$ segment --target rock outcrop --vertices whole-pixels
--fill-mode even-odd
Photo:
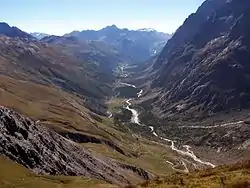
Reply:
[[[130,184],[128,176],[140,179],[149,179],[153,176],[142,169],[129,165],[121,163],[112,159],[100,156],[97,157],[76,143],[39,124],[39,122],[35,122],[27,118],[23,117],[19,114],[5,107],[0,107],[0,153],[38,173],[44,174],[59,175],[82,176],[97,178],[109,182],[119,184]]]

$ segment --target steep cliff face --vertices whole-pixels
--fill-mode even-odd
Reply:
[[[185,43],[190,42],[195,35],[199,33],[200,30],[203,25],[208,19],[211,16],[215,14],[215,11],[221,8],[221,6],[225,4],[226,0],[207,0],[198,8],[197,12],[190,15],[189,16],[184,22],[182,26],[180,26],[173,36],[168,42],[160,54],[156,63],[155,64],[155,68],[156,68],[167,62],[172,53],[180,47]]]
[[[117,184],[128,184],[130,183],[128,179],[132,177],[139,179],[150,179],[152,175],[140,168],[118,162],[112,159],[100,156],[95,156],[78,144],[44,127],[37,122],[34,122],[9,109],[4,107],[0,107],[0,153],[36,172],[41,174],[64,175],[77,176],[79,175],[96,178]]]
[[[249,62],[250,56],[249,46],[250,42],[250,28],[248,21],[250,18],[250,2],[246,0],[234,0],[230,1],[207,1],[199,8],[197,12],[188,18],[165,47],[155,64],[155,69],[158,69],[159,76],[153,82],[152,87],[160,87],[164,88],[161,95],[154,104],[155,107],[160,108],[163,114],[177,114],[175,113],[196,114],[199,112],[207,115],[222,111],[234,109],[242,109],[250,107],[250,66]]]

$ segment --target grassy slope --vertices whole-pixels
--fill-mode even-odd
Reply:
[[[114,151],[105,145],[88,143],[82,145],[94,152],[104,154],[124,162],[134,164],[160,176],[168,174],[172,172],[171,167],[164,162],[175,155],[169,149],[165,147],[146,140],[137,136],[133,135],[132,131],[122,132],[119,128],[114,125],[112,121],[106,118],[102,117],[102,122],[98,122],[90,117],[89,112],[82,104],[82,100],[72,94],[67,93],[55,87],[36,84],[18,80],[4,76],[0,76],[0,104],[11,108],[23,114],[36,120],[40,120],[46,126],[51,127],[60,131],[65,131],[78,132],[109,140],[120,146],[129,156],[122,155]],[[105,187],[110,186],[97,181],[79,177],[63,177],[41,176],[36,175],[24,168],[0,156],[0,187],[24,187],[26,188],[35,186],[39,188],[48,187],[77,187],[81,186],[88,187]],[[226,167],[204,172],[196,172],[189,175],[175,175],[149,182],[145,182],[139,186],[144,187],[170,187],[173,185],[178,186],[195,187],[219,187],[223,184],[227,184],[233,187],[240,185],[247,185],[247,179],[250,179],[249,166],[245,165],[232,168]],[[110,103],[111,107],[119,106],[121,101]]]
[[[22,114],[35,120],[39,120],[43,124],[58,131],[77,132],[86,135],[90,135],[102,139],[108,140],[125,150],[126,156],[115,151],[106,145],[102,144],[85,143],[81,145],[98,154],[103,154],[114,158],[126,163],[141,167],[157,175],[165,175],[173,171],[171,168],[165,161],[168,157],[172,155],[171,151],[165,147],[146,140],[137,136],[133,135],[132,131],[128,130],[124,132],[114,125],[113,121],[105,117],[101,117],[102,122],[98,122],[89,115],[89,110],[85,108],[81,99],[74,95],[63,91],[55,87],[36,84],[18,80],[4,76],[0,76],[0,105],[2,105],[13,109]],[[138,179],[134,179],[135,183],[139,181]],[[122,104],[119,102],[118,106]]]
[[[119,140],[120,146],[125,149],[129,153],[135,155],[131,157],[127,157],[111,150],[101,145],[93,144],[89,143],[83,145],[91,150],[91,151],[104,154],[105,155],[117,159],[126,163],[133,164],[140,167],[150,171],[154,174],[159,175],[166,175],[173,172],[171,166],[164,161],[169,160],[176,157],[176,153],[173,153],[171,149],[160,144],[156,143],[144,138],[139,135],[134,134],[134,132],[125,125],[119,124],[121,125],[116,125],[108,119],[105,119],[104,122],[110,126],[104,128],[118,140]],[[109,109],[112,113],[118,110],[125,104],[125,99],[118,98],[114,98],[109,101],[108,102]]]
[[[100,83],[106,82],[103,75],[99,75],[97,71],[86,65],[86,59],[77,60],[71,56],[62,53],[62,49],[48,46],[37,41],[28,43],[22,40],[4,37],[0,37],[0,105],[8,107],[22,114],[35,120],[39,120],[45,126],[55,129],[56,131],[75,132],[86,135],[90,135],[100,139],[109,141],[123,150],[126,155],[123,155],[115,151],[110,147],[104,144],[96,144],[86,143],[82,145],[99,154],[104,154],[120,160],[126,163],[130,163],[143,168],[157,175],[162,175],[172,171],[169,165],[165,163],[165,157],[171,151],[164,147],[134,136],[130,130],[124,132],[118,127],[108,118],[98,116],[101,121],[94,117],[89,110],[85,106],[83,100],[72,93],[77,92],[83,99],[85,95],[89,98],[102,95],[103,91],[110,91]],[[59,87],[64,88],[63,92]],[[40,85],[42,83],[49,85]],[[137,178],[134,182],[138,182]],[[58,86],[51,86],[54,84]]]
[[[166,188],[171,187],[202,187],[206,188],[209,187],[218,188],[222,187],[237,188],[245,188],[250,187],[250,162],[246,163],[237,165],[229,167],[221,167],[200,172],[194,172],[188,175],[176,174],[163,178],[158,178],[152,181],[148,181],[136,186],[127,186],[132,188],[135,187],[141,188],[146,187]],[[80,177],[49,176],[40,176],[33,173],[21,166],[9,160],[4,157],[0,156],[0,188],[8,188],[12,187],[23,188],[29,188],[33,187],[42,188],[74,188],[78,187],[95,188],[104,188],[115,187],[114,185],[110,185],[105,183],[98,180],[91,179]]]
[[[172,173],[172,168],[164,161],[170,159],[175,156],[168,148],[136,136],[129,130],[125,133],[115,126],[112,121],[107,118],[102,117],[102,122],[98,122],[92,119],[89,115],[89,111],[82,105],[82,101],[74,95],[64,92],[54,87],[45,86],[17,80],[4,76],[0,76],[0,104],[11,108],[36,120],[40,120],[45,125],[60,130],[75,132],[79,132],[97,137],[101,137],[105,139],[110,140],[118,145],[130,156],[121,155],[105,145],[88,143],[82,145],[95,153],[106,155],[127,163],[133,164],[148,170],[156,175],[163,176]],[[209,170],[201,172],[195,172],[189,175],[183,175],[177,174],[163,178],[159,178],[154,181],[142,183],[139,187],[169,187],[173,186],[200,187],[219,187],[223,184],[233,187],[241,186],[242,187],[247,187],[247,180],[250,179],[250,164],[244,166],[228,167],[221,167],[214,170]],[[21,187],[26,188],[35,186],[39,188],[48,187],[69,187],[110,187],[110,185],[104,184],[96,180],[78,177],[65,177],[39,176],[32,173],[28,170],[0,156],[0,187]],[[122,101],[111,101],[111,107],[122,105]],[[136,178],[133,182],[139,182]]]
[[[53,176],[40,176],[35,174],[16,163],[9,160],[2,156],[0,156],[0,188],[34,188],[32,187],[41,188],[76,188],[80,187],[93,188],[108,188],[115,187],[115,186],[107,184],[98,180],[96,180],[80,177],[75,177]]]
[[[79,99],[74,96],[62,91],[57,88],[49,87],[22,81],[18,81],[14,79],[4,76],[0,76],[0,105],[2,105],[13,109],[27,116],[36,120],[41,120],[41,122],[50,125],[56,126],[61,129],[65,128],[70,129],[79,128],[84,130],[89,133],[93,128],[91,125],[89,116],[86,109],[82,109],[83,115],[70,103],[76,103]],[[70,122],[72,128],[67,124]]]
[[[201,171],[197,171],[186,175],[180,174],[176,174],[163,178],[158,178],[152,181],[148,181],[136,186],[128,186],[136,188],[151,187],[160,188],[181,187],[185,187],[214,188],[219,188],[223,187],[232,188],[245,188],[250,187],[250,161],[244,163],[240,163],[232,166],[224,166],[218,167],[214,169],[209,169]]]
[[[165,175],[169,174],[173,172],[171,166],[166,163],[165,160],[166,160],[172,155],[170,150],[157,144],[152,143],[147,141],[143,139],[140,139],[140,140],[133,143],[133,140],[126,140],[127,148],[131,152],[137,155],[136,157],[127,157],[116,152],[114,152],[108,148],[102,145],[93,144],[87,143],[89,144],[84,144],[85,147],[89,149],[93,152],[100,153],[126,163],[134,165],[150,171],[150,172],[155,174],[158,175]]]

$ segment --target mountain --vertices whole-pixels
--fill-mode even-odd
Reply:
[[[2,35],[10,37],[17,37],[21,38],[34,39],[31,35],[23,31],[16,27],[10,27],[7,23],[1,22],[0,23],[0,35]]]
[[[125,99],[116,99],[115,87],[116,81],[113,71],[113,66],[123,62],[123,58],[117,50],[100,41],[80,41],[74,37],[67,37],[49,36],[39,40],[16,37],[0,36],[0,135],[0,160],[9,161],[12,165],[8,166],[6,162],[0,165],[0,171],[8,170],[19,173],[18,169],[23,169],[28,175],[29,182],[23,180],[15,183],[15,187],[25,187],[29,184],[40,186],[40,181],[50,182],[51,178],[57,180],[51,182],[56,186],[61,184],[84,182],[81,186],[88,187],[89,182],[107,182],[119,185],[135,184],[161,174],[172,169],[167,165],[163,165],[165,154],[169,152],[161,145],[138,137],[128,131],[125,124],[108,117],[109,112],[113,107],[118,105],[117,101]],[[7,186],[9,181],[15,179],[12,173],[0,178],[0,182]],[[157,160],[157,165],[151,162]],[[123,104],[119,102],[121,110]],[[9,175],[10,179],[4,179]],[[86,177],[75,177],[79,175]],[[150,152],[151,148],[155,152]]]
[[[143,90],[142,97],[134,103],[139,112],[139,117],[143,125],[155,130],[155,135],[159,135],[165,140],[175,140],[180,149],[191,146],[195,152],[200,158],[204,157],[209,161],[219,164],[226,163],[233,163],[239,160],[249,159],[250,153],[250,146],[249,142],[250,138],[249,116],[250,102],[250,68],[249,64],[250,54],[249,48],[250,40],[250,28],[248,22],[250,15],[250,1],[242,0],[206,0],[198,9],[196,13],[190,15],[180,27],[166,45],[158,57],[149,61],[147,67],[138,66],[123,82],[131,83]]]
[[[68,54],[80,60],[84,59],[87,62],[92,62],[92,64],[93,68],[97,68],[94,66],[96,66],[100,69],[101,69],[105,72],[112,72],[112,70],[116,68],[118,64],[131,62],[129,61],[132,61],[124,55],[119,52],[118,50],[111,46],[106,44],[106,43],[99,41],[87,41],[79,40],[78,38],[70,36],[68,37],[62,36],[64,37],[56,36],[49,36],[42,38],[41,41],[48,43],[52,45],[56,45],[58,47],[63,48],[63,51]]]
[[[36,38],[40,40],[41,39],[45,37],[49,36],[49,34],[36,32],[31,33],[29,34]]]
[[[214,15],[216,10],[220,8],[224,3],[225,5],[225,0],[211,1],[212,0],[208,1],[205,1],[198,9],[196,13],[192,13],[177,30],[174,34],[172,38],[168,41],[168,43],[164,48],[158,59],[158,60],[155,66],[158,64],[166,63],[169,54],[173,51],[177,50],[180,46],[184,44],[194,37],[199,31],[203,24],[207,21],[210,16]]]
[[[134,62],[139,62],[148,60],[152,56],[160,52],[163,47],[167,41],[171,36],[170,34],[162,33],[152,29],[145,29],[135,30],[121,29],[114,25],[108,26],[98,31],[92,30],[74,31],[64,36],[73,36],[78,38],[82,40],[97,41],[101,41],[116,48],[122,53],[133,59]]]
[[[118,186],[137,187],[130,184],[138,184],[138,187],[166,187],[170,186],[191,187],[249,187],[249,162],[244,162],[234,165],[232,163],[250,159],[250,121],[249,117],[250,85],[249,47],[250,41],[250,2],[246,0],[206,0],[195,13],[190,15],[159,54],[154,55],[150,54],[144,63],[136,64],[126,56],[127,52],[115,46],[122,30],[139,35],[155,32],[151,29],[142,29],[138,31],[130,31],[112,26],[107,27],[99,31],[87,31],[88,37],[84,38],[77,36],[46,36],[40,40],[18,37],[0,36],[0,182],[5,187],[13,186],[18,187],[100,187],[114,187]],[[127,37],[125,39],[129,45],[133,39]],[[105,36],[100,40],[98,32]]]
[[[21,38],[11,38],[2,36],[0,39],[0,48],[1,50],[0,55],[2,60],[0,64],[0,73],[4,75],[13,77],[42,84],[54,84],[65,90],[72,92],[78,92],[86,96],[99,99],[106,95],[109,89],[108,83],[112,76],[108,76],[98,68],[91,68],[96,63],[92,62],[88,62],[85,58],[78,59],[72,54],[68,54],[63,48],[36,40],[28,40]]]
[[[86,177],[90,177],[100,179],[112,183],[124,185],[130,183],[128,179],[132,176],[148,180],[152,175],[142,169],[132,166],[128,166],[111,159],[103,157],[96,157],[84,148],[79,146],[63,136],[42,126],[38,123],[26,118],[15,112],[3,107],[0,107],[0,134],[1,136],[0,151],[6,156],[30,169],[34,169],[38,173],[58,175],[78,176],[83,175]]]
[[[210,116],[219,112],[228,112],[236,110],[250,109],[250,94],[249,75],[250,71],[248,61],[250,53],[248,49],[249,47],[249,28],[246,21],[249,17],[250,6],[249,1],[242,0],[238,1],[234,0],[230,1],[222,0],[211,0],[204,2],[197,12],[189,16],[185,21],[183,25],[179,28],[160,54],[154,65],[154,69],[157,73],[157,77],[153,81],[152,88],[162,88],[160,97],[155,101],[154,105],[158,110],[162,112],[162,116],[177,114],[188,116]]]

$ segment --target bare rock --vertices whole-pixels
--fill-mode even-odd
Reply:
[[[95,156],[85,149],[76,143],[56,133],[41,125],[30,120],[11,110],[4,107],[0,107],[0,154],[4,154],[11,159],[38,173],[44,174],[59,175],[82,176],[97,178],[108,182],[122,185],[131,183],[130,182],[127,177],[131,176],[131,175],[140,179],[149,179],[153,176],[144,170],[130,165],[126,165],[111,159],[105,157]]]

